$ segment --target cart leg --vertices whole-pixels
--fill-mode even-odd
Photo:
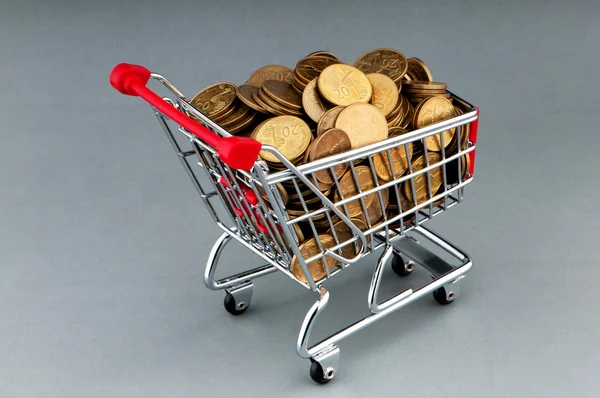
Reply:
[[[329,292],[321,285],[319,299],[311,308],[306,315],[300,330],[296,347],[298,355],[311,360],[310,376],[316,382],[322,384],[329,382],[335,376],[339,362],[339,357],[340,351],[338,347],[332,344],[328,345],[317,350],[308,350],[308,344],[311,332],[317,318],[326,306],[329,300]]]
[[[204,275],[204,282],[207,287],[212,290],[226,290],[226,294],[224,304],[227,311],[234,315],[238,315],[244,312],[250,304],[253,288],[252,280],[257,278],[277,271],[276,267],[269,265],[265,265],[221,279],[215,280],[214,276],[220,256],[226,246],[233,238],[227,233],[223,233],[216,241],[209,255]]]

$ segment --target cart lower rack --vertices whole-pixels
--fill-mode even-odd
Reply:
[[[385,316],[430,293],[441,304],[449,304],[458,296],[462,279],[472,266],[472,259],[465,253],[421,224],[461,202],[465,186],[473,180],[479,109],[452,94],[453,102],[463,110],[461,115],[406,134],[296,167],[275,148],[248,138],[234,136],[191,106],[182,93],[163,77],[137,65],[120,64],[113,69],[109,81],[120,93],[141,97],[150,103],[163,129],[216,224],[224,232],[211,249],[203,280],[210,290],[226,290],[225,309],[235,315],[245,312],[251,301],[254,279],[278,271],[317,294],[317,299],[303,320],[296,345],[298,355],[311,361],[310,375],[317,383],[326,383],[333,378],[338,367],[339,353],[338,342]],[[375,267],[367,297],[367,304],[371,314],[313,345],[309,344],[311,330],[328,303],[330,294],[325,285],[330,278],[381,248],[382,252]],[[266,265],[217,280],[214,276],[221,253],[232,238],[266,261]],[[405,290],[382,302],[377,299],[384,268],[389,263],[398,276],[408,276],[417,264],[423,267],[432,275],[433,280],[416,290]],[[406,172],[394,172],[393,151],[403,151],[410,160],[412,145],[433,138],[440,140],[441,151],[434,153],[422,145],[424,153],[420,167],[413,167],[409,160]],[[358,189],[352,195],[327,195],[319,189],[318,173],[331,171],[333,186],[341,194],[340,183],[333,169],[345,166]],[[310,254],[301,251],[302,234],[299,224],[318,237],[317,228],[329,228],[331,240],[314,239]],[[378,181],[375,168],[377,157],[388,159],[393,177],[389,181]],[[284,165],[286,170],[273,172],[258,156],[260,152],[268,153]],[[150,79],[159,80],[174,97],[160,97],[145,86]],[[362,190],[357,182],[359,173],[372,173],[374,183]],[[287,205],[287,194],[298,197],[301,207],[297,209]],[[444,145],[445,133],[448,129],[454,131],[455,145]],[[415,188],[425,178],[426,192]],[[439,187],[432,188],[432,177],[442,181]],[[392,203],[396,212],[381,211]],[[171,126],[173,121],[181,135],[176,136]],[[425,241],[440,253],[426,249]],[[413,203],[401,200],[404,194]]]

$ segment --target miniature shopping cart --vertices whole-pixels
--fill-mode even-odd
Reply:
[[[137,65],[121,64],[114,67],[109,80],[120,93],[141,97],[150,103],[163,129],[216,224],[223,232],[211,250],[204,275],[204,282],[210,290],[226,290],[225,309],[235,315],[245,312],[251,301],[254,279],[279,271],[317,295],[317,300],[307,313],[301,326],[296,346],[297,354],[311,361],[310,375],[317,383],[326,383],[334,377],[338,366],[339,354],[338,342],[391,313],[430,293],[441,304],[451,303],[459,292],[461,281],[472,266],[472,259],[464,252],[424,227],[423,223],[462,201],[464,188],[473,178],[479,109],[453,94],[453,101],[465,110],[462,115],[396,137],[298,166],[294,165],[272,146],[264,145],[250,138],[234,136],[191,106],[186,97],[162,76]],[[371,314],[313,345],[309,346],[309,337],[317,319],[326,308],[330,295],[326,287],[328,280],[379,249],[383,249],[373,273],[366,301]],[[436,134],[442,142],[438,163],[430,164],[427,145],[421,145],[426,163],[425,167],[415,170],[409,165],[407,172],[387,182],[378,182],[372,159],[378,153],[391,159],[390,151],[419,143]],[[331,199],[319,190],[315,172],[329,169],[335,177],[334,167],[345,164],[353,174],[357,184],[355,166],[359,162],[370,166],[376,183],[372,189],[359,190],[354,196]],[[219,280],[213,279],[219,258],[225,247],[233,238],[268,264]],[[403,276],[410,274],[416,264],[425,268],[432,275],[432,280],[417,290],[405,290],[382,302],[377,299],[384,268],[389,263],[396,274]],[[301,223],[317,236],[316,222],[332,225],[336,222],[343,222],[349,232],[344,240],[334,232],[335,244],[324,248],[317,238],[318,253],[305,259],[299,249],[299,232],[295,225]],[[370,223],[365,198],[373,193],[383,206],[384,193],[396,198],[398,210],[395,214],[383,213],[383,222]],[[435,193],[428,182],[427,199],[418,202],[414,180],[426,178],[429,183],[434,170],[442,171],[443,183]],[[346,206],[352,201],[360,201],[368,227],[360,229],[350,219]],[[290,214],[280,188],[281,183],[299,197],[303,212]],[[446,153],[443,132],[453,128],[460,144],[455,154]],[[265,151],[276,157],[287,169],[274,171],[258,157],[260,151]],[[173,94],[163,99],[145,86],[150,79],[158,80]],[[312,262],[334,263],[336,267],[325,266],[325,276],[315,281],[310,271]],[[407,185],[414,207],[403,209],[399,190]],[[319,206],[308,206],[302,198],[308,190]],[[293,259],[301,267],[302,279],[291,268]],[[174,133],[176,128],[182,135],[178,140]]]

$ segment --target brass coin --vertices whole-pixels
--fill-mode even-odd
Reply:
[[[263,84],[262,88],[266,94],[281,104],[288,108],[294,109],[300,111],[302,110],[302,100],[301,96],[292,89],[291,83],[287,83],[275,80],[266,80]]]
[[[253,100],[269,113],[272,114],[280,116],[286,115],[284,113],[272,107],[264,101],[262,99],[260,96],[260,89],[255,92],[252,95]]]
[[[429,199],[427,176],[428,173],[423,173],[413,178],[417,203],[421,203]],[[431,185],[431,190],[432,194],[435,194],[443,182],[443,172],[442,167],[437,167],[429,172]],[[424,155],[413,160],[411,165],[413,174],[427,167],[427,164]],[[404,195],[411,200],[413,200],[411,179],[404,182]],[[441,161],[441,156],[438,154],[433,152],[429,152],[428,155],[429,164],[432,165]]]
[[[232,134],[237,134],[250,127],[254,121],[255,118],[257,114],[256,112],[252,112],[247,118],[239,122],[239,124],[233,125],[227,128],[231,135]]]
[[[295,223],[294,225],[293,223],[293,228],[296,234],[297,240],[298,238],[298,243],[302,243],[305,239],[305,237],[302,231],[302,230],[298,224],[299,223]]]
[[[318,122],[323,114],[328,110],[327,107],[321,98],[318,92],[317,87],[317,79],[315,78],[307,85],[303,92],[302,101],[303,107],[306,113],[314,122]]]
[[[220,124],[221,123],[225,120],[229,118],[238,108],[240,101],[236,98],[228,108],[218,116],[213,116],[212,119],[215,122]]]
[[[335,246],[335,241],[331,235],[325,234],[319,234],[318,236],[307,240],[298,247],[301,255],[305,260],[321,253],[317,239],[318,239],[324,252],[325,250]],[[335,267],[336,261],[330,257],[326,256],[324,258],[320,258],[307,264],[307,267],[314,281],[318,281],[326,277],[327,273],[325,267],[327,266],[330,271]],[[306,283],[308,280],[301,267],[298,258],[294,254],[291,264],[291,270],[295,277],[299,280]]]
[[[370,103],[380,110],[384,117],[388,116],[395,108],[398,101],[399,93],[398,88],[393,80],[384,74],[378,73],[368,73],[366,75],[372,86],[372,95]]]
[[[333,230],[330,228],[326,233],[337,239],[340,244],[347,242],[355,237],[354,233],[351,229],[345,222],[340,220],[333,225]],[[341,255],[347,259],[351,259],[355,257],[362,248],[362,244],[360,240],[356,240],[358,242],[349,244],[341,248]],[[357,223],[366,227],[361,219],[351,219],[352,222],[356,224]],[[355,246],[355,245],[358,247],[358,253]],[[360,229],[360,225],[356,227]]]
[[[346,107],[342,106],[338,106],[333,108],[332,108],[325,112],[321,117],[318,122],[317,129],[317,136],[335,127],[335,122],[341,111]]]
[[[308,83],[312,80],[318,77],[324,69],[331,65],[340,63],[337,59],[326,57],[322,57],[313,56],[301,59],[297,64],[295,70],[298,77]]]
[[[325,51],[316,51],[309,54],[305,57],[303,58],[314,57],[324,57],[333,59],[338,60],[338,59],[336,56],[329,52]]]
[[[217,118],[229,111],[236,98],[237,92],[236,86],[231,83],[224,82],[212,85],[201,91],[193,97],[190,103],[193,107],[210,118]]]
[[[355,217],[363,221],[367,225],[371,224],[371,228],[375,227],[377,222],[382,218],[384,211],[388,204],[389,200],[389,190],[384,188],[381,192],[381,201],[378,193],[372,194],[376,196],[373,201],[367,206],[367,213],[361,213]],[[381,203],[381,202],[383,202],[383,208]],[[367,214],[368,216],[368,223],[367,220]]]
[[[339,180],[340,191],[336,191],[334,196],[335,202],[339,202],[342,198],[347,199],[359,194],[358,188],[351,170],[348,170]],[[369,166],[357,166],[354,168],[361,191],[366,191],[375,188],[375,182]],[[358,216],[364,211],[360,199],[357,199],[346,204],[350,217]],[[363,197],[365,207],[367,207],[376,199],[377,195],[376,192]],[[340,210],[344,211],[343,206],[340,206]]]
[[[405,82],[403,86],[404,90],[415,89],[422,89],[429,90],[427,89],[436,90],[447,90],[447,85],[446,83],[430,81],[412,81],[410,82]]]
[[[392,118],[397,115],[400,111],[402,107],[402,102],[405,100],[403,96],[398,92],[397,94],[397,98],[395,107],[392,110],[386,117],[388,120]]]
[[[387,151],[378,153],[373,156],[373,162],[377,176],[382,180],[389,181],[398,178],[404,174],[408,168],[408,165],[412,157],[413,150],[412,143],[396,147],[389,150],[389,157]],[[390,130],[390,135],[393,131],[394,137],[406,133],[405,129],[395,127]]]
[[[253,132],[252,137],[263,144],[272,146],[279,150],[287,159],[295,159],[301,156],[309,145],[312,135],[308,126],[305,122],[298,118],[293,116],[278,116],[268,120]],[[274,163],[279,163],[279,161],[272,153],[265,151],[260,151],[261,158]]]
[[[265,80],[277,80],[286,82],[291,84],[292,74],[292,70],[286,66],[276,65],[267,65],[260,68],[253,73],[245,84],[253,86],[260,88]]]
[[[242,103],[239,107],[237,107],[233,113],[225,118],[219,121],[219,123],[222,127],[226,127],[234,125],[239,124],[241,120],[246,120],[250,112],[254,113],[249,107]]]
[[[354,66],[365,73],[375,72],[384,74],[390,77],[395,82],[399,81],[406,73],[408,66],[405,56],[397,50],[389,49],[377,49],[368,52],[360,56],[355,62]]]
[[[273,98],[266,94],[265,90],[262,87],[258,92],[258,97],[267,105],[285,115],[303,116],[305,114],[302,112],[294,109],[288,108],[277,102]]]
[[[288,194],[287,192],[281,183],[276,183],[275,186],[279,194],[284,205],[288,204],[289,198]],[[269,200],[267,194],[262,187],[258,186],[258,190],[262,198],[269,204]]]
[[[408,64],[407,73],[417,78],[414,80],[427,81],[434,81],[430,70],[424,62],[418,58],[413,57],[407,59],[407,66]]]
[[[337,129],[331,129],[316,138],[311,147],[309,154],[309,161],[312,161],[347,151],[351,149],[351,145],[349,137],[343,130]],[[336,182],[329,169],[325,169],[314,172],[316,179],[326,184],[332,184]],[[336,179],[342,176],[348,166],[346,162],[333,167],[333,171]]]
[[[238,87],[237,94],[238,98],[245,104],[249,107],[261,113],[267,114],[269,113],[258,104],[256,103],[252,97],[253,93],[259,90],[257,87],[248,85],[243,85]]]
[[[363,103],[367,103],[371,98],[373,91],[370,81],[363,72],[349,65],[343,64],[335,64],[329,66],[322,71],[318,78],[318,87],[319,91],[326,100],[332,104],[346,106],[358,102]]]
[[[388,137],[388,128],[387,121],[378,109],[372,105],[361,103],[355,103],[347,107],[341,111],[335,123],[335,127],[344,130],[350,139],[353,149],[358,148],[376,142],[380,141]]]
[[[450,101],[444,98],[438,97],[431,97],[420,104],[414,116],[413,125],[418,129],[455,117],[455,111],[454,107]],[[454,135],[456,128],[452,128],[443,132],[444,133],[431,135],[425,139],[427,148],[432,151],[437,151],[441,150],[441,134],[443,134],[443,138],[444,146],[449,145]]]

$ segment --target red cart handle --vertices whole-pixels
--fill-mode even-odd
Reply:
[[[215,148],[220,157],[226,164],[235,169],[250,170],[254,164],[262,147],[261,143],[253,139],[244,137],[220,137],[175,108],[145,86],[151,77],[151,71],[140,65],[121,63],[113,68],[109,79],[112,86],[122,94],[141,97],[169,118],[182,126],[204,142]]]

